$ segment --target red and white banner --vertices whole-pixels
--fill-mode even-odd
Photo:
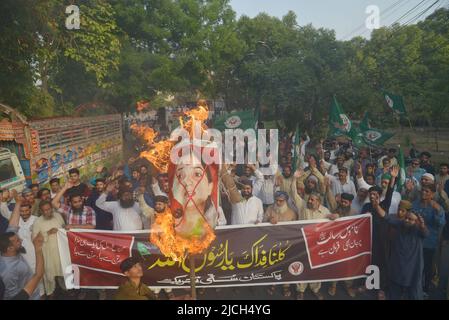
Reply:
[[[366,277],[367,267],[371,264],[372,230],[372,216],[368,214],[330,221],[324,220],[291,222],[274,225],[268,224],[218,227],[216,231],[216,238],[204,254],[195,256],[196,286],[201,287],[226,287],[319,282],[347,280]],[[75,230],[71,231],[59,230],[58,235],[58,242],[62,265],[65,275],[66,285],[70,288],[116,288],[126,279],[120,272],[120,263],[131,255],[141,259],[144,271],[143,282],[153,288],[186,288],[190,286],[190,266],[187,260],[175,261],[162,255],[157,247],[149,241],[149,231],[123,232],[104,232],[93,230]]]

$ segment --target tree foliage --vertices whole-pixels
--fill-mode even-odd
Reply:
[[[375,124],[381,127],[392,121],[392,117],[381,96],[382,89],[404,96],[412,121],[431,123],[449,121],[449,9],[440,9],[418,24],[406,26],[396,25],[375,30],[369,40],[359,37],[346,41],[338,41],[333,30],[315,28],[311,25],[300,26],[294,13],[289,11],[281,20],[263,13],[251,19],[245,15],[238,19],[227,0],[90,0],[76,1],[80,8],[81,30],[69,30],[65,28],[65,7],[72,2],[55,0],[26,1],[22,0],[3,0],[0,4],[0,101],[18,108],[29,116],[45,116],[55,114],[70,114],[77,105],[95,101],[112,106],[117,111],[124,112],[132,110],[139,99],[149,99],[154,107],[163,105],[168,97],[176,98],[171,103],[183,103],[201,98],[224,99],[229,110],[262,108],[262,119],[282,119],[291,128],[295,128],[298,121],[302,130],[316,131],[323,134],[331,99],[335,94],[347,113],[357,120],[368,109],[374,116]]]

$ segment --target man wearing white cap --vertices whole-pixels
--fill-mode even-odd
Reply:
[[[427,173],[422,176],[421,180],[421,184],[419,185],[414,184],[413,187],[411,186],[412,182],[407,182],[405,190],[404,189],[403,199],[412,202],[416,200],[420,199],[422,188],[425,187],[435,186],[436,188],[435,182],[436,184],[435,176],[429,173]],[[439,185],[433,198],[433,200],[442,206],[446,210],[444,211],[449,211],[449,198],[442,185]]]

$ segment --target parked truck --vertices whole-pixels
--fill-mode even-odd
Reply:
[[[0,110],[2,117],[0,124],[0,189],[15,189],[20,192],[27,184],[36,183],[45,184],[53,177],[64,177],[71,168],[79,168],[82,177],[87,177],[92,174],[99,165],[108,166],[115,165],[122,159],[123,153],[122,119],[121,115],[117,114],[89,117],[58,117],[30,120],[9,106],[0,103]]]

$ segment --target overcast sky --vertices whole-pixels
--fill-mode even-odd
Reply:
[[[338,39],[350,37],[352,32],[356,31],[352,36],[360,35],[368,37],[370,33],[366,26],[356,30],[359,27],[364,24],[368,16],[365,12],[367,7],[374,4],[380,8],[380,26],[389,25],[413,8],[421,2],[423,3],[400,21],[405,22],[413,18],[435,2],[435,0],[328,0],[231,0],[231,4],[238,17],[244,14],[248,16],[253,17],[262,12],[266,12],[270,15],[278,17],[282,17],[290,10],[294,11],[298,17],[298,22],[301,26],[311,23],[316,27],[323,27],[335,30]],[[422,18],[433,12],[437,7],[449,4],[449,0],[442,0],[427,12]]]

